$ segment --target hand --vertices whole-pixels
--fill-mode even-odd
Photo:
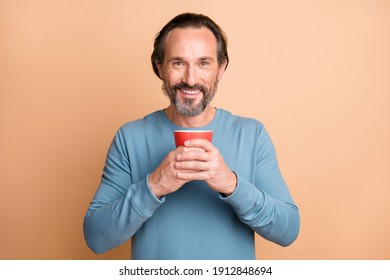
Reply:
[[[174,192],[183,186],[183,185],[191,180],[182,179],[177,176],[178,170],[175,168],[176,158],[178,154],[181,154],[186,151],[194,151],[192,152],[201,151],[205,151],[198,148],[185,148],[182,146],[172,151],[167,155],[159,166],[150,174],[149,178],[149,182],[151,189],[155,196],[159,198],[170,193]],[[186,172],[191,172],[190,170]]]
[[[176,153],[174,167],[176,170],[176,177],[181,180],[188,182],[194,180],[202,180],[206,181],[210,188],[218,192],[228,195],[234,192],[237,184],[237,177],[228,167],[218,149],[208,141],[203,139],[195,139],[186,141],[183,149]]]

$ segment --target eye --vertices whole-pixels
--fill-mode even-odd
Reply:
[[[182,61],[173,61],[172,64],[174,67],[182,67],[184,65]]]
[[[206,66],[210,65],[210,62],[208,61],[201,61],[201,66]]]

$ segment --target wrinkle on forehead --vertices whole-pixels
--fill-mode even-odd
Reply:
[[[217,60],[217,43],[216,39],[214,35],[208,28],[203,27],[201,28],[176,28],[171,31],[167,36],[165,43],[165,59],[170,60],[174,57],[179,58],[186,60],[188,59],[191,60],[208,59]]]

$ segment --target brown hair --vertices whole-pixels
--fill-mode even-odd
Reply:
[[[227,49],[227,39],[225,34],[223,31],[215,22],[205,15],[192,13],[184,13],[177,16],[167,23],[162,29],[156,36],[154,42],[154,49],[151,56],[151,60],[154,73],[161,79],[160,74],[159,76],[157,65],[162,63],[164,58],[165,44],[165,40],[169,32],[176,28],[190,28],[188,27],[197,28],[206,27],[213,33],[216,38],[217,42],[217,57],[219,65],[226,63],[225,68],[226,69],[229,63],[229,59]]]

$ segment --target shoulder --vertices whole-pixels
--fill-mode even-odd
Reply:
[[[125,134],[132,133],[132,134],[138,131],[140,132],[145,131],[148,127],[157,125],[158,121],[160,117],[161,110],[160,110],[149,114],[141,118],[131,121],[128,122],[124,124],[119,128],[119,132]]]
[[[254,118],[235,115],[225,110],[220,109],[220,114],[221,114],[219,126],[231,131],[232,133],[249,142],[253,141],[253,144],[257,146],[267,146],[271,145],[272,141],[270,137],[264,124],[260,121]]]
[[[232,113],[228,111],[223,109],[219,109],[220,113],[220,122],[225,124],[229,124],[234,126],[237,128],[246,128],[251,129],[260,130],[264,129],[264,126],[262,122],[256,119],[250,117],[246,117],[238,115],[232,114]]]

